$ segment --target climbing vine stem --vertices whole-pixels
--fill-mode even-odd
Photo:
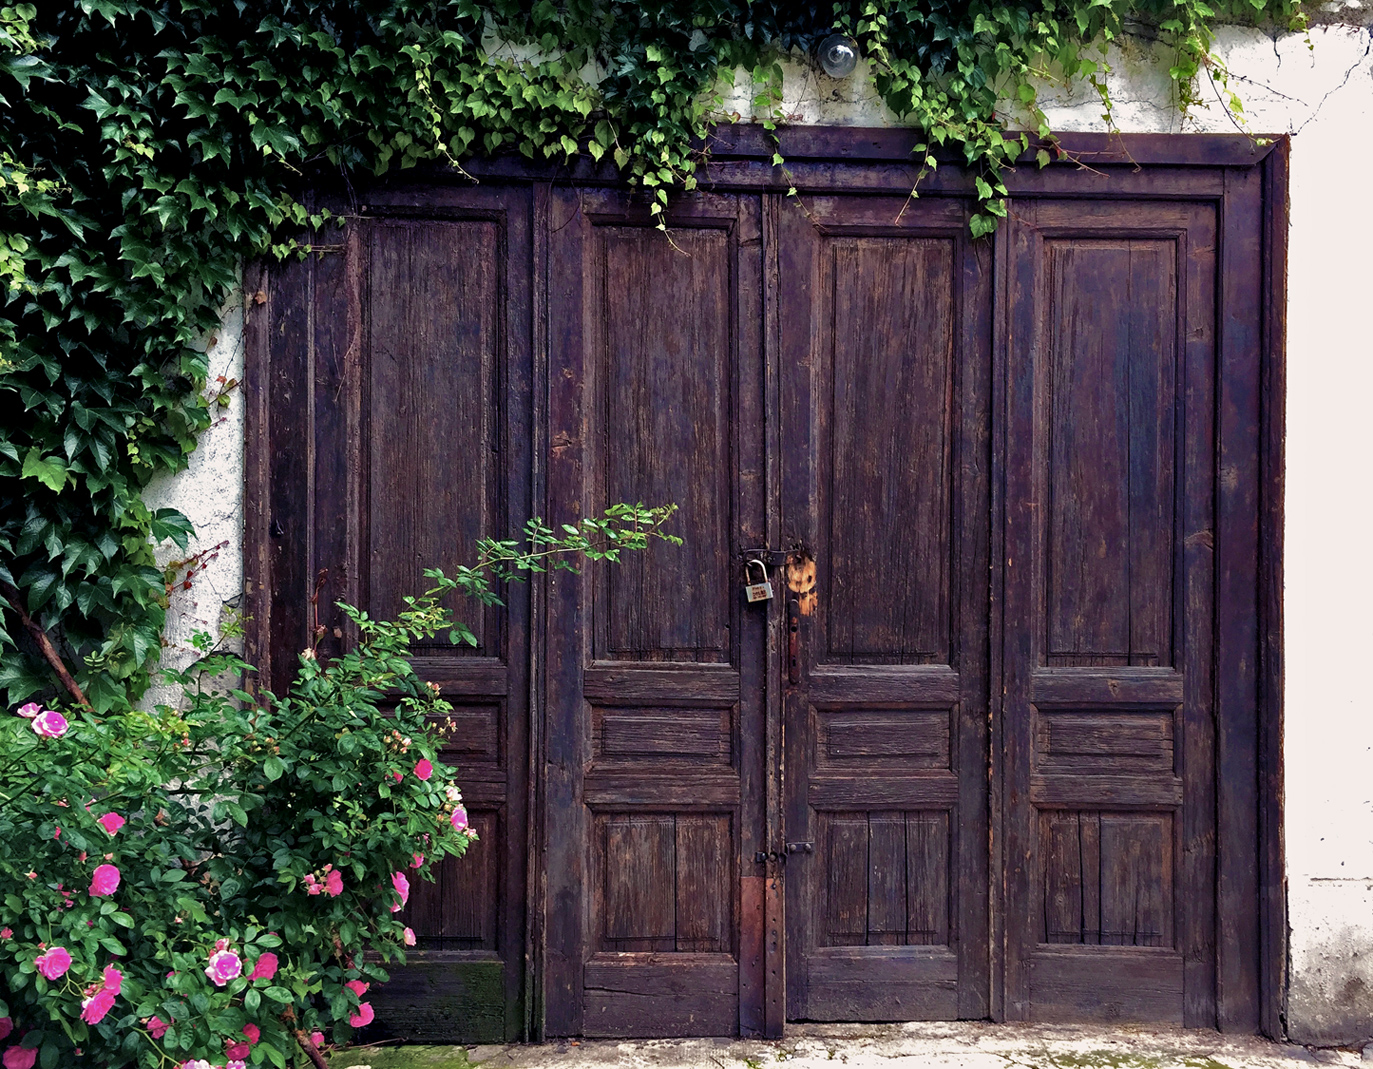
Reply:
[[[180,514],[144,504],[150,480],[183,467],[219,401],[207,384],[206,347],[246,258],[303,252],[300,236],[328,225],[295,195],[320,176],[363,175],[422,164],[457,169],[471,156],[510,153],[560,163],[579,153],[613,164],[661,216],[673,192],[694,189],[700,153],[741,68],[753,81],[752,117],[773,130],[782,117],[783,64],[836,28],[855,37],[876,92],[892,111],[925,134],[916,160],[927,169],[953,148],[972,172],[979,205],[971,227],[985,235],[1006,211],[1001,174],[1029,142],[1010,128],[1051,137],[1037,97],[1046,80],[1084,81],[1098,88],[1109,117],[1107,48],[1133,25],[1144,26],[1172,47],[1179,104],[1193,103],[1218,19],[1251,20],[1299,29],[1304,18],[1295,0],[840,0],[836,3],[724,0],[48,0],[0,6],[0,412],[0,582],[15,590],[22,613],[52,638],[92,706],[103,710],[144,687],[158,651],[168,594],[152,548],[166,538],[185,548],[191,527]],[[11,702],[57,685],[15,607],[0,601],[0,688]]]

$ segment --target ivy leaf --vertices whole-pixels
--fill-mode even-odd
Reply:
[[[151,532],[154,543],[170,539],[184,552],[187,548],[189,539],[194,533],[194,528],[188,519],[177,510],[170,508],[162,508],[153,513],[151,521]]]
[[[58,457],[43,458],[39,447],[32,447],[26,457],[22,467],[21,478],[35,478],[54,491],[61,491],[68,481],[69,475],[66,467]]]

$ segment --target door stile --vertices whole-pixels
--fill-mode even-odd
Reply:
[[[790,208],[781,194],[763,194],[761,204],[761,237],[763,245],[764,483],[766,547],[783,549],[781,510],[782,458],[782,422],[778,417],[782,397],[783,357],[781,349],[782,298],[778,235],[780,214]],[[785,824],[783,808],[784,747],[783,720],[783,604],[770,602],[762,608],[765,624],[763,781],[765,790],[762,853],[785,855]],[[754,868],[756,885],[762,896],[762,1005],[757,1009],[741,1004],[741,1032],[746,1013],[751,1024],[757,1014],[758,1030],[764,1038],[777,1039],[783,1035],[786,1016],[785,891],[783,875],[772,862]],[[780,570],[772,576],[783,602],[786,597],[785,575]]]
[[[1260,412],[1262,299],[1262,174],[1258,168],[1227,168],[1220,223],[1220,270],[1219,373],[1217,377],[1218,484],[1215,538],[1217,630],[1216,667],[1217,779],[1226,788],[1218,793],[1218,870],[1217,911],[1227,922],[1219,927],[1217,943],[1217,1024],[1222,1031],[1253,1032],[1259,1029],[1259,725],[1258,721],[1259,615],[1258,597]]]
[[[529,719],[528,740],[528,779],[526,805],[529,832],[526,836],[526,889],[524,947],[524,1018],[521,1037],[524,1041],[542,1042],[546,1033],[543,985],[547,911],[544,837],[536,831],[548,825],[545,777],[537,772],[545,768],[549,704],[543,699],[547,691],[549,583],[547,573],[528,577],[530,613],[529,660],[527,675]],[[531,240],[530,244],[532,381],[530,440],[532,444],[530,501],[534,515],[549,516],[549,382],[549,229],[552,183],[531,184]]]

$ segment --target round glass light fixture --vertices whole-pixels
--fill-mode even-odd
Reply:
[[[817,52],[820,65],[826,74],[835,79],[845,78],[852,74],[856,67],[859,57],[857,44],[853,38],[841,33],[832,33],[820,41]]]

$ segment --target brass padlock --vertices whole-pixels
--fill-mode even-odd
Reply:
[[[755,565],[759,567],[762,573],[762,582],[747,582],[745,586],[745,595],[747,603],[753,603],[768,600],[774,597],[773,585],[767,576],[767,568],[764,561],[753,559],[746,561],[746,579],[751,578],[750,569]]]

